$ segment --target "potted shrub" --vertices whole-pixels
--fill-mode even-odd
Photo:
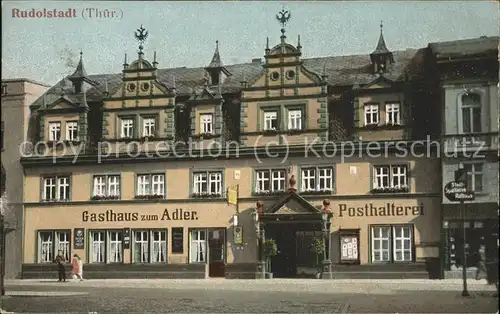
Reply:
[[[271,265],[271,258],[277,255],[278,253],[277,245],[275,240],[273,239],[268,239],[264,241],[263,246],[263,256],[265,263],[266,274],[269,274],[269,278],[272,278]]]
[[[321,238],[315,238],[312,243],[310,247],[310,252],[314,254],[316,258],[316,265],[317,269],[316,278],[320,278],[320,276],[322,272],[322,268],[321,259],[323,258],[324,250],[324,240]]]

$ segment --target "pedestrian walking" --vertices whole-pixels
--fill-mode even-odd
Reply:
[[[55,260],[56,265],[57,263],[58,270],[58,274],[59,282],[66,282],[66,277],[64,264],[66,261],[66,260],[62,251],[58,251],[58,254]]]
[[[83,281],[83,263],[80,257],[76,254],[73,255],[72,264],[72,276],[74,280],[80,279],[80,281]]]
[[[476,276],[476,280],[485,279],[487,279],[486,259],[486,254],[485,245],[481,244],[478,251],[478,256],[479,256],[477,265]],[[485,276],[483,278],[482,274],[483,275]]]

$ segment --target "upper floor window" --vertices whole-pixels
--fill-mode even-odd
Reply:
[[[193,173],[193,196],[222,196],[222,171],[204,171],[202,172],[197,172]]]
[[[462,133],[476,133],[481,132],[481,97],[477,94],[473,93],[469,93],[462,96],[462,109],[461,107],[462,115]]]
[[[400,120],[400,104],[398,103],[389,103],[385,105],[386,113],[386,124],[393,125],[399,125],[401,121]]]
[[[380,191],[395,192],[399,191],[404,192],[408,191],[408,169],[407,165],[385,165],[381,166],[374,166],[374,191]]]
[[[371,125],[378,124],[379,122],[379,105],[377,104],[368,104],[364,106],[364,111],[365,125]]]
[[[142,136],[145,137],[154,137],[156,128],[155,127],[156,123],[156,119],[153,117],[146,117],[148,118],[143,118],[143,127]]]
[[[93,199],[120,199],[120,175],[98,175],[94,176],[93,185]]]
[[[43,186],[42,201],[66,201],[70,199],[70,176],[53,176],[49,177],[43,177]]]
[[[302,110],[298,109],[288,110],[288,129],[291,130],[301,130],[302,128]]]
[[[165,174],[142,174],[137,176],[137,197],[150,196],[154,196],[163,198],[165,193]]]
[[[123,138],[133,138],[134,134],[134,119],[130,118],[124,118],[122,119],[121,120],[121,130],[120,137]]]
[[[50,122],[49,125],[49,141],[59,141],[61,138],[61,123],[59,122]]]
[[[481,192],[483,190],[483,186],[482,182],[483,178],[483,164],[479,163],[467,163],[469,164],[464,164],[464,170],[466,171],[467,175],[467,186],[469,190],[477,192]]]
[[[265,111],[264,114],[264,129],[265,131],[272,130],[277,130],[278,128],[278,112],[276,111]]]
[[[76,121],[70,121],[66,122],[66,140],[71,141],[77,141],[78,139],[78,122]]]
[[[285,170],[279,169],[273,169],[267,170],[256,170],[255,193],[267,193],[284,191],[286,186],[286,174]]]
[[[211,114],[204,114],[200,115],[200,132],[203,134],[212,134],[213,132],[213,115]]]
[[[323,191],[333,191],[333,167],[315,167],[313,168],[308,168],[302,169],[301,174],[302,181],[301,188],[302,192]]]

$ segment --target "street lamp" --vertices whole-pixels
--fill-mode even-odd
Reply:
[[[463,254],[462,263],[462,271],[463,287],[462,296],[466,297],[470,296],[467,286],[467,255],[466,232],[466,216],[464,200],[462,198],[460,201],[460,209],[462,224],[463,239],[462,256]],[[462,163],[460,163],[459,168],[455,173],[455,181],[460,182],[464,182],[467,189],[468,188],[467,183],[467,174]]]
[[[329,256],[329,222],[331,214],[329,207],[330,203],[326,198],[323,202],[323,207],[322,220],[323,224],[324,246],[324,255],[323,266],[322,279],[332,279],[332,274],[331,267],[332,263]]]
[[[257,201],[255,211],[251,214],[254,222],[256,235],[258,240],[258,259],[257,266],[256,279],[265,279],[265,273],[266,273],[264,257],[263,248],[264,250],[264,232],[263,227],[261,230],[260,219],[260,214],[263,210],[263,204],[261,201]]]

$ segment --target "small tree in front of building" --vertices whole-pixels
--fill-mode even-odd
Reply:
[[[325,250],[324,246],[324,242],[322,238],[315,238],[312,243],[310,247],[310,252],[314,254],[316,259],[316,262],[317,272],[320,273],[322,268],[321,265],[320,261],[323,257]]]
[[[278,254],[278,250],[276,242],[274,239],[266,239],[263,244],[263,257],[265,261],[266,265],[266,272],[271,272],[271,258],[277,255]]]

